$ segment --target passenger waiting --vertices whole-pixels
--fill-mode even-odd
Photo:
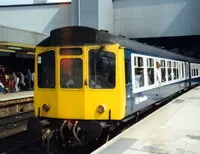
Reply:
[[[5,89],[3,84],[2,83],[0,79],[0,92],[1,94],[4,93]]]
[[[32,75],[29,69],[27,69],[26,76],[26,82],[27,80],[26,84],[27,82],[26,86],[27,84],[27,89],[30,90],[31,90],[31,83]]]
[[[17,93],[19,90],[18,86],[19,84],[19,77],[17,75],[16,77],[15,90]]]
[[[20,90],[24,90],[26,85],[25,82],[25,77],[23,73],[21,72],[19,72],[19,86]]]
[[[3,83],[5,88],[6,93],[10,92],[10,75],[6,73],[4,75],[4,79]]]
[[[16,77],[15,72],[13,72],[10,76],[10,90],[11,92],[15,92],[15,85],[17,81],[17,75]]]

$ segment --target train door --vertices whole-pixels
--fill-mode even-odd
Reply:
[[[61,89],[58,94],[59,94],[59,99],[60,101],[58,107],[59,105],[59,117],[65,116],[66,117],[80,119],[84,118],[84,97],[83,82],[83,78],[85,74],[84,61],[84,53],[82,47],[66,48],[62,47],[64,48],[60,48],[58,60],[59,62],[58,71],[59,69],[59,75],[58,79],[60,88]]]
[[[125,81],[126,85],[125,83],[126,95],[126,115],[128,115],[133,112],[134,108],[133,96],[132,93],[133,89],[131,75],[132,77],[131,65],[131,61],[130,56],[131,58],[131,53],[126,50],[125,53]]]

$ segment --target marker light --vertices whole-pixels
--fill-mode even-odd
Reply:
[[[45,110],[45,112],[49,111],[50,107],[48,104],[43,104],[42,108],[44,112]]]
[[[97,107],[97,112],[102,113],[105,111],[104,106],[100,105]]]

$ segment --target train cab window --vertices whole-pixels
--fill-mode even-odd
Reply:
[[[82,55],[82,49],[80,48],[61,48],[59,52],[60,52],[60,55]]]
[[[115,87],[115,74],[116,58],[114,53],[105,51],[103,50],[93,50],[93,49],[89,51],[89,87],[93,89],[111,89]]]
[[[165,60],[161,60],[161,82],[165,82],[166,80],[166,67]]]
[[[80,58],[62,58],[60,62],[60,84],[61,88],[82,88],[83,82],[83,68],[82,59]]]
[[[154,84],[154,80],[155,82],[154,77],[154,59],[150,58],[147,58],[147,73],[148,77],[147,75],[148,83],[148,85],[150,85]]]
[[[51,51],[47,51],[38,55],[37,59],[38,73],[37,71],[38,75],[38,87],[41,88],[55,88],[55,53],[52,49]]]
[[[143,58],[141,57],[134,57],[135,72],[135,86],[136,88],[143,87],[144,87],[144,67]]]
[[[167,61],[167,67],[168,77],[168,81],[171,81],[172,79],[172,65],[171,61]]]

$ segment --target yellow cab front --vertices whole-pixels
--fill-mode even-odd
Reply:
[[[123,118],[125,114],[125,100],[124,57],[124,49],[119,47],[116,43],[112,45],[76,46],[50,47],[52,48],[42,47],[37,47],[35,65],[35,87],[34,94],[35,116],[39,115],[43,117],[66,119],[89,120],[118,120]]]

